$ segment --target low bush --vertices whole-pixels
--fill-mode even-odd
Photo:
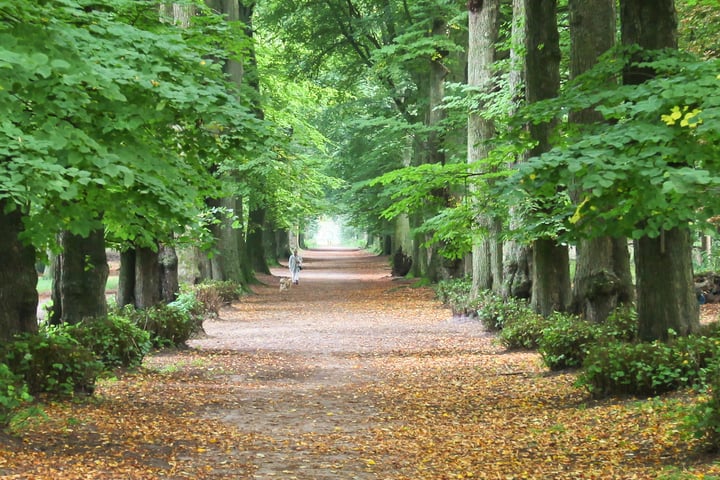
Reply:
[[[552,370],[561,370],[567,368],[580,367],[591,346],[596,343],[599,329],[598,325],[582,320],[575,316],[556,313],[547,318],[548,325],[543,331],[538,343],[538,349],[545,365]]]
[[[472,285],[472,279],[467,277],[443,280],[435,284],[435,292],[438,299],[445,305],[452,310],[453,314],[465,316],[470,315],[475,315],[475,308],[471,307],[469,303]]]
[[[13,373],[5,363],[0,363],[0,428],[9,424],[14,414],[23,404],[32,400],[28,390],[21,377]]]
[[[188,339],[201,330],[203,317],[194,313],[194,310],[187,308],[189,304],[181,302],[173,303],[166,305],[157,305],[143,310],[124,309],[125,314],[129,315],[135,324],[150,334],[150,340],[155,348],[183,346]]]
[[[550,320],[534,312],[529,308],[516,316],[506,320],[502,329],[498,335],[498,339],[503,346],[509,349],[537,349],[541,337],[542,337],[544,329],[548,327]]]
[[[239,300],[243,292],[242,286],[232,281],[207,281],[192,287],[191,293],[199,303],[203,315],[219,315],[219,311],[222,306],[231,304],[234,301]]]
[[[713,338],[692,335],[687,337],[676,338],[667,343],[658,341],[637,343],[613,342],[597,345],[591,348],[583,364],[583,370],[578,378],[578,385],[586,388],[595,396],[626,394],[641,396],[656,395],[683,387],[697,385],[705,382],[711,359],[720,353],[719,341]]]
[[[512,319],[522,317],[531,313],[531,310],[526,301],[515,298],[504,298],[497,294],[490,292],[483,292],[478,299],[477,304],[474,308],[477,316],[483,325],[491,331],[499,331],[504,329],[506,323]]]
[[[611,340],[632,342],[637,340],[639,327],[637,313],[633,304],[625,304],[616,308],[608,317],[605,322],[599,325],[598,336],[599,341]]]
[[[46,327],[38,333],[18,335],[13,341],[0,345],[0,363],[5,363],[12,372],[22,378],[27,387],[28,393],[33,395],[45,393],[55,396],[71,396],[75,393],[93,393],[96,378],[103,370],[103,365],[89,349],[83,346],[66,332],[56,327]]]
[[[115,310],[110,312],[107,317],[88,319],[78,324],[65,326],[65,330],[82,345],[91,350],[102,361],[106,368],[125,367],[136,367],[140,365],[152,346],[149,333],[140,328],[129,318],[120,311]]]

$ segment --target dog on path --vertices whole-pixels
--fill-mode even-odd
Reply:
[[[291,288],[292,282],[290,278],[288,277],[281,277],[280,280],[280,284],[279,289],[281,292],[287,290]]]

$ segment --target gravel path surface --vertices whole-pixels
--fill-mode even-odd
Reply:
[[[392,470],[395,459],[382,459],[366,451],[374,431],[392,425],[378,415],[376,387],[386,381],[387,368],[394,359],[423,354],[443,348],[492,349],[487,333],[476,323],[453,320],[449,311],[441,306],[429,288],[414,288],[408,280],[392,279],[386,257],[374,256],[360,250],[316,250],[302,252],[304,263],[299,285],[280,292],[279,277],[289,275],[285,268],[272,269],[273,275],[260,278],[266,285],[254,289],[255,293],[221,312],[220,319],[205,322],[206,337],[189,342],[191,347],[203,350],[216,350],[246,357],[248,368],[247,374],[229,376],[226,382],[236,384],[240,393],[231,410],[226,408],[210,413],[246,431],[255,431],[259,436],[258,444],[247,455],[257,468],[253,479],[362,479],[379,478],[379,463]]]

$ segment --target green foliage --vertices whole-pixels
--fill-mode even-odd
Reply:
[[[593,395],[600,396],[620,394],[628,394],[640,396],[655,395],[682,387],[701,384],[706,377],[711,359],[720,353],[720,339],[702,336],[692,335],[687,337],[678,337],[667,343],[656,341],[649,343],[645,342],[632,344],[624,342],[612,342],[597,345],[591,348],[583,364],[583,370],[578,379],[577,384],[588,389]]]
[[[124,308],[121,313],[127,316],[142,329],[149,332],[151,341],[154,347],[160,348],[165,347],[181,347],[194,334],[201,330],[203,318],[201,312],[199,302],[192,300],[190,294],[179,297],[178,301],[167,305],[161,304],[144,309],[136,310],[130,306]]]
[[[468,277],[443,280],[437,283],[434,287],[436,295],[441,302],[452,310],[453,315],[469,315],[473,309],[467,304],[470,297],[472,284],[472,279]]]
[[[141,329],[127,317],[122,315],[120,311],[111,311],[107,317],[87,319],[78,324],[64,326],[63,329],[83,346],[89,349],[102,361],[106,368],[125,367],[137,367],[141,364],[146,354],[150,351],[151,345],[149,333]]]
[[[506,183],[500,196],[528,216],[529,222],[522,227],[533,232],[533,237],[548,236],[571,239],[600,236],[654,237],[661,231],[692,222],[702,228],[710,218],[720,213],[720,206],[712,193],[720,184],[719,165],[720,98],[717,94],[719,60],[699,61],[686,55],[670,52],[643,52],[631,48],[609,52],[595,68],[571,82],[559,98],[530,105],[518,118],[520,123],[546,121],[562,113],[594,107],[607,122],[580,126],[560,122],[555,149],[519,166],[517,173]],[[620,77],[633,55],[644,58],[634,67],[655,70],[657,75],[640,85],[620,85],[612,79]],[[571,192],[581,192],[579,202],[570,202]],[[564,195],[565,201],[557,202],[558,193]]]
[[[517,318],[524,318],[531,315],[530,308],[525,300],[510,297],[506,298],[492,292],[486,291],[481,294],[477,303],[476,314],[485,327],[492,331],[503,330],[507,322]]]
[[[600,342],[611,340],[631,342],[637,339],[639,326],[637,312],[633,304],[625,304],[617,307],[608,317],[603,323],[597,326],[598,330],[597,337]]]
[[[0,427],[8,425],[12,419],[15,412],[24,404],[32,400],[28,392],[27,387],[18,376],[13,373],[5,363],[0,362]]]
[[[720,366],[716,361],[708,370],[706,378],[705,389],[705,396],[695,407],[686,421],[686,427],[693,432],[696,438],[700,438],[704,440],[708,449],[715,452],[720,450]]]
[[[574,316],[556,313],[547,318],[548,325],[543,331],[538,343],[538,349],[545,365],[552,370],[559,370],[581,366],[588,351],[596,342],[599,329],[597,325],[586,321]]]
[[[70,396],[76,393],[93,393],[96,378],[103,369],[103,365],[90,350],[81,345],[66,332],[61,329],[49,327],[37,334],[21,334],[12,341],[0,346],[0,363],[5,363],[10,370],[22,378],[27,387],[27,392],[33,395],[44,393],[53,396]]]
[[[0,105],[7,114],[0,127],[4,147],[0,151],[1,197],[10,198],[11,208],[23,208],[30,215],[24,235],[38,245],[51,242],[56,232],[64,229],[81,235],[104,224],[111,239],[148,246],[178,230],[178,225],[194,225],[204,199],[218,188],[209,166],[235,160],[246,145],[263,136],[263,130],[242,94],[225,81],[221,63],[204,59],[230,56],[219,49],[211,34],[192,44],[183,38],[201,38],[196,26],[183,30],[161,21],[157,9],[126,0],[31,2],[11,0],[3,8],[4,20],[0,29]]]
[[[498,335],[499,342],[505,347],[509,349],[526,349],[528,350],[537,349],[541,338],[545,329],[550,325],[550,319],[544,317],[527,308],[527,310],[521,312],[516,316],[511,317],[505,321],[503,328]]]

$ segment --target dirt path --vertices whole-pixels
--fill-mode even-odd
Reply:
[[[489,348],[488,336],[478,324],[452,320],[448,310],[441,307],[428,289],[411,288],[410,282],[390,279],[387,258],[371,256],[362,251],[304,251],[304,267],[299,285],[280,293],[277,278],[263,278],[270,286],[255,289],[257,294],[224,311],[220,319],[204,323],[207,337],[190,342],[193,348],[240,352],[253,357],[256,363],[247,374],[234,376],[227,381],[254,386],[239,397],[235,408],[213,412],[219,417],[243,430],[256,432],[264,438],[249,455],[257,469],[251,478],[346,479],[378,479],[377,465],[391,466],[394,461],[367,450],[376,428],[396,428],[377,410],[380,400],[373,391],[387,378],[382,366],[389,357],[416,355],[445,347],[474,349]],[[273,269],[274,276],[287,276],[285,269]]]
[[[585,479],[663,479],[720,478],[716,457],[701,454],[696,441],[681,426],[695,395],[683,391],[653,400],[621,399],[593,400],[575,385],[577,372],[547,372],[536,352],[505,352],[477,322],[456,320],[437,301],[431,288],[415,288],[410,281],[391,279],[386,259],[357,251],[306,251],[300,285],[280,293],[278,277],[287,275],[285,268],[277,268],[254,293],[222,311],[220,318],[205,323],[206,336],[190,341],[191,349],[156,353],[145,358],[143,369],[100,381],[92,398],[42,405],[47,414],[22,425],[12,434],[0,434],[0,476],[4,479],[63,480],[108,479],[306,480]]]

